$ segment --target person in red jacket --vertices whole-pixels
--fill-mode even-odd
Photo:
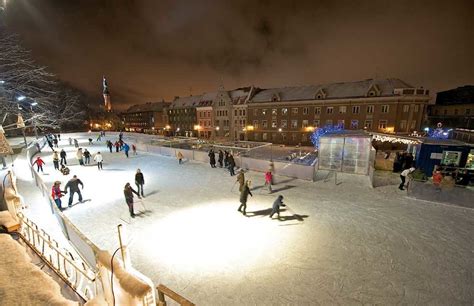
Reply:
[[[34,161],[32,165],[35,165],[36,163],[37,168],[37,172],[39,172],[41,170],[42,173],[44,173],[43,168],[43,166],[45,163],[41,158],[39,155],[35,161]]]
[[[60,186],[61,182],[57,181],[55,181],[52,187],[52,191],[51,195],[56,204],[58,208],[58,209],[62,210],[62,205],[61,198],[65,192],[60,189]]]
[[[270,193],[272,193],[272,186],[271,188],[272,182],[272,173],[269,169],[265,174],[265,186],[267,186],[269,194]]]

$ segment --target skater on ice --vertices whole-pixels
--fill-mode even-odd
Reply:
[[[283,196],[281,195],[280,194],[276,200],[275,200],[273,204],[271,213],[269,217],[272,218],[272,216],[276,213],[279,219],[280,217],[280,207],[284,207],[286,206],[283,202]]]
[[[83,189],[84,185],[82,181],[75,175],[74,175],[72,179],[69,180],[65,187],[66,194],[68,191],[68,187],[70,195],[69,196],[68,207],[71,207],[73,202],[74,194],[77,193],[79,197],[79,202],[83,203],[82,202],[83,200],[81,192],[79,188],[79,185],[81,185],[81,189]]]
[[[140,193],[142,197],[144,197],[144,193],[143,186],[145,182],[144,183],[144,178],[143,174],[140,169],[137,169],[137,171],[135,175],[135,183],[137,187],[137,191],[139,195]]]
[[[246,215],[247,202],[249,194],[252,198],[253,196],[250,190],[251,181],[249,180],[248,180],[245,185],[240,194],[240,201],[241,205],[239,206],[238,211],[243,213],[243,215]]]
[[[97,164],[98,170],[102,170],[103,168],[103,157],[100,152],[97,152],[95,156],[94,157],[94,161],[98,163]]]
[[[44,173],[43,169],[43,165],[45,165],[45,163],[41,158],[39,155],[36,160],[33,162],[32,166],[36,164],[37,168],[37,172],[39,172],[41,170],[42,173]]]
[[[56,170],[60,170],[59,165],[59,154],[56,150],[55,152],[54,150],[52,158],[53,160],[54,169]]]
[[[131,187],[130,183],[126,183],[125,187],[124,188],[124,194],[126,202],[127,205],[129,209],[130,215],[133,218],[135,218],[134,207],[134,198],[133,193],[134,193],[138,196],[139,200],[141,198],[139,194]]]
[[[60,152],[60,161],[61,165],[67,165],[67,159],[66,161],[67,154],[63,148]]]
[[[208,154],[209,158],[209,161],[211,168],[216,168],[215,163],[216,165],[215,154],[212,148],[211,148]]]
[[[239,174],[237,176],[236,182],[240,183],[239,184],[239,192],[242,192],[243,189],[245,184],[245,176],[244,171],[242,168],[239,172]]]

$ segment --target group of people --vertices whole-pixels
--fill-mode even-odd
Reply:
[[[83,182],[75,175],[66,184],[63,190],[61,190],[61,181],[55,181],[52,187],[51,197],[52,197],[57,206],[61,211],[63,210],[62,203],[61,199],[63,195],[67,194],[69,188],[69,193],[68,208],[72,207],[74,196],[77,192],[79,198],[79,202],[83,202],[83,199],[81,191],[84,187]],[[81,186],[81,189],[78,187]]]
[[[218,157],[217,161],[218,161],[220,169],[224,167],[228,169],[231,176],[235,176],[235,170],[236,164],[232,153],[231,153],[226,150],[222,151],[223,150],[219,150],[217,153]],[[216,153],[212,147],[208,153],[209,158],[209,162],[211,166],[211,168],[217,168],[216,163]]]

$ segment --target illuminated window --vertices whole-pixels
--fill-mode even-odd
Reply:
[[[378,130],[379,129],[386,129],[387,127],[387,120],[379,120]]]
[[[298,121],[296,120],[291,120],[291,128],[297,128],[298,126]]]
[[[262,128],[267,128],[267,121],[266,120],[262,120]]]
[[[281,110],[281,114],[284,115],[286,115],[288,113],[288,109],[286,108],[282,108]]]
[[[305,128],[309,126],[308,120],[303,120],[302,123],[302,128]]]
[[[275,116],[277,115],[277,109],[272,109],[272,115]]]
[[[292,108],[292,113],[294,114],[298,114],[298,108]]]
[[[358,129],[358,120],[351,120],[351,129]]]
[[[372,127],[372,120],[366,120],[364,126],[366,127],[364,128],[371,129]]]
[[[345,114],[347,110],[347,106],[340,106],[339,109],[339,113],[341,114]]]
[[[304,107],[303,110],[303,114],[306,115],[308,114],[308,107]]]
[[[281,128],[287,128],[287,120],[281,120]]]
[[[277,128],[277,120],[272,120],[272,126],[270,127],[274,128]]]

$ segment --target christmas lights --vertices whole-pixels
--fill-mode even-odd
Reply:
[[[419,141],[405,138],[400,138],[395,136],[391,136],[375,134],[373,135],[373,139],[374,141],[385,142],[395,143],[410,144],[415,144],[419,143]]]
[[[326,126],[318,128],[311,134],[310,138],[315,148],[319,148],[319,142],[321,137],[326,134],[332,132],[338,131],[342,131],[343,130],[343,126],[341,125],[336,125],[334,126],[330,125],[326,125]]]

